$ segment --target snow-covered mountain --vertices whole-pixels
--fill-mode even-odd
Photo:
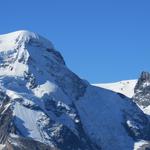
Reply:
[[[133,150],[138,140],[149,141],[150,139],[150,124],[148,116],[129,98],[125,95],[102,88],[91,85],[86,81],[81,79],[75,74],[68,69],[62,56],[54,47],[51,42],[35,33],[27,31],[19,31],[0,36],[0,143],[0,147],[7,150],[12,149],[31,150],[91,150]]]

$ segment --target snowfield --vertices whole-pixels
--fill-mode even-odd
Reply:
[[[123,80],[123,81],[112,83],[107,83],[97,84],[93,84],[93,85],[103,88],[114,91],[115,92],[121,93],[125,95],[130,98],[133,97],[134,93],[134,89],[137,82],[137,80]]]

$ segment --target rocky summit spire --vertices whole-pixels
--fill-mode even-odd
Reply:
[[[143,71],[141,74],[141,76],[139,78],[137,83],[135,87],[135,94],[133,98],[135,102],[144,107],[146,107],[150,105],[150,73],[148,72]]]
[[[141,74],[140,78],[138,79],[144,82],[147,82],[145,81],[150,82],[150,73],[148,72],[143,71]]]

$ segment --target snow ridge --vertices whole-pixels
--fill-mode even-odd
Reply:
[[[137,82],[137,80],[124,80],[122,81],[121,81],[113,83],[107,83],[93,84],[93,85],[103,88],[114,91],[115,92],[121,93],[125,95],[130,98],[132,98],[134,94],[134,89]]]

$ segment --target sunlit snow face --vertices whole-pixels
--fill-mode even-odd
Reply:
[[[42,70],[46,70],[45,68],[50,66],[50,64],[60,64],[64,65],[65,63],[60,53],[54,50],[54,48],[51,42],[36,34],[28,31],[18,31],[16,32],[15,32],[3,35],[0,36],[0,68],[1,72],[0,75],[8,75],[23,76],[24,71],[28,72],[29,63],[32,63],[32,66],[36,66],[36,70],[39,72]]]

